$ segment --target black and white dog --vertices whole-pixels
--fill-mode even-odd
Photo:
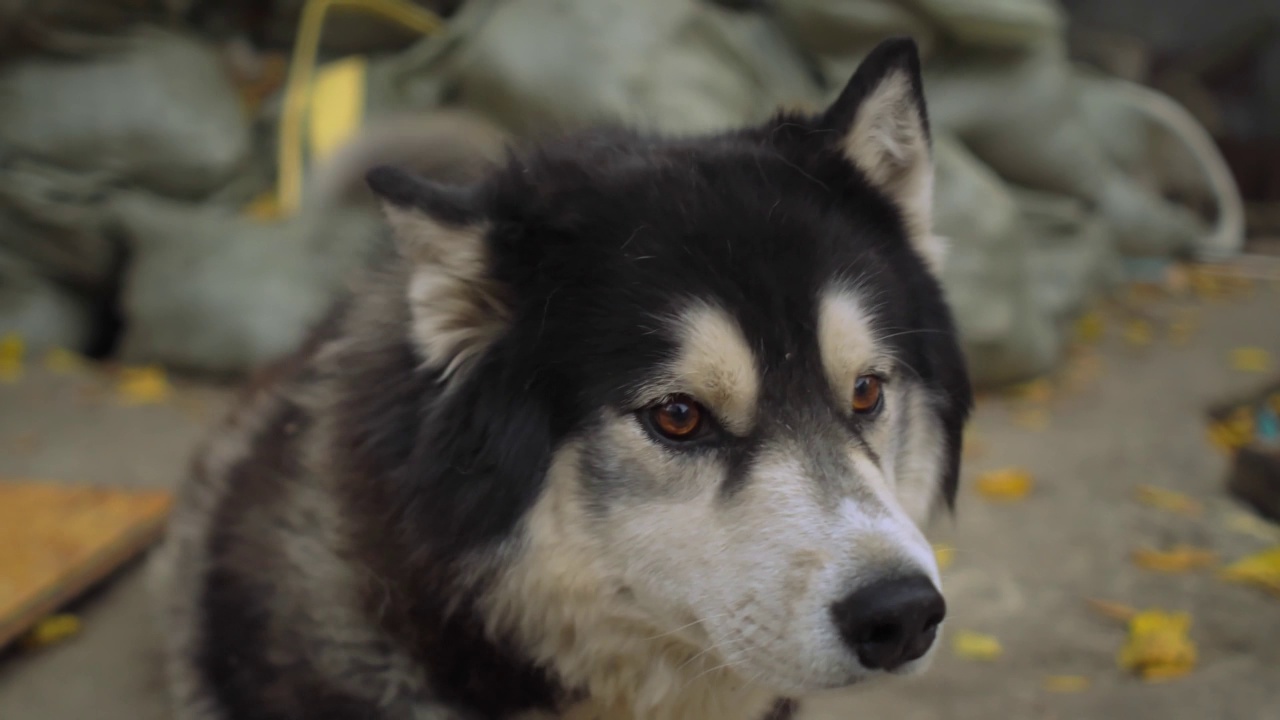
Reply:
[[[818,115],[784,114],[761,126],[705,137],[670,139],[613,131],[580,133],[519,153],[472,188],[441,187],[392,168],[373,171],[368,182],[383,200],[396,247],[299,352],[245,400],[201,453],[182,491],[162,558],[172,687],[182,720],[421,720],[451,718],[628,718],[740,720],[786,715],[805,695],[924,668],[945,610],[935,559],[919,526],[956,491],[961,432],[972,400],[966,370],[937,276],[941,250],[930,230],[932,167],[916,45],[900,38],[877,46],[830,108]]]

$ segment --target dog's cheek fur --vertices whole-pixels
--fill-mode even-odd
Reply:
[[[908,382],[895,399],[900,407],[895,409],[892,425],[891,451],[885,455],[892,463],[891,475],[895,494],[903,509],[917,526],[924,528],[944,499],[947,442],[937,410],[937,403],[930,396],[929,391],[912,382]]]
[[[770,691],[746,686],[715,654],[702,652],[704,644],[690,641],[688,634],[670,631],[688,623],[686,618],[662,620],[666,610],[680,604],[671,585],[654,594],[665,597],[662,608],[645,607],[636,593],[644,592],[629,580],[660,581],[678,575],[671,566],[634,567],[655,559],[642,547],[626,548],[625,534],[607,529],[626,515],[602,516],[583,491],[583,444],[575,440],[557,452],[543,493],[523,524],[522,540],[512,543],[508,561],[480,603],[492,635],[513,636],[533,660],[555,667],[558,679],[566,686],[580,690],[590,701],[569,711],[565,717],[662,717],[683,720],[725,720],[763,716],[776,696]],[[653,530],[687,530],[663,520],[662,510],[650,505],[642,516],[630,515],[630,521],[650,524]],[[662,556],[667,557],[677,541],[662,544]],[[698,556],[685,556],[679,561],[686,565],[697,562]]]
[[[712,454],[676,458],[645,437],[634,421],[618,419],[559,455],[548,478],[547,492],[530,513],[526,547],[487,601],[498,632],[513,632],[536,657],[555,661],[567,685],[585,688],[589,695],[638,708],[645,717],[747,717],[763,708],[769,692],[741,690],[743,680],[755,677],[759,686],[784,691],[843,682],[858,668],[829,623],[830,568],[845,564],[828,550],[838,538],[830,535],[812,482],[798,460],[765,461],[737,495],[727,501],[721,490],[727,470]]]

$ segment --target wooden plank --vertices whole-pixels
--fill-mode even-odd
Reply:
[[[5,646],[38,622],[144,551],[160,537],[171,503],[171,494],[160,491],[135,491],[34,481],[0,481],[0,648]]]

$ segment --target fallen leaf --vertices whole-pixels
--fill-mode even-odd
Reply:
[[[76,616],[68,614],[55,614],[42,620],[26,633],[21,642],[26,649],[39,649],[60,642],[80,632],[81,628],[81,622]]]
[[[1255,434],[1255,415],[1249,407],[1238,407],[1225,420],[1211,422],[1208,427],[1210,442],[1219,449],[1229,453],[1250,444]]]
[[[1136,347],[1144,347],[1150,345],[1154,337],[1154,333],[1151,325],[1148,321],[1139,319],[1129,321],[1126,325],[1124,335],[1125,341],[1129,344]]]
[[[1150,282],[1135,282],[1128,287],[1126,291],[1126,301],[1132,305],[1140,305],[1158,301],[1164,299],[1166,295],[1165,289],[1162,285]]]
[[[1162,510],[1188,516],[1198,516],[1202,511],[1202,505],[1196,500],[1182,493],[1146,484],[1136,487],[1136,498],[1145,505]]]
[[[1093,310],[1082,315],[1075,321],[1075,335],[1078,341],[1085,344],[1095,344],[1102,339],[1105,333],[1105,322],[1101,314]]]
[[[47,352],[43,360],[43,366],[51,372],[61,374],[69,374],[78,372],[87,367],[88,361],[82,355],[64,348],[53,348]]]
[[[0,338],[0,382],[10,383],[15,382],[23,376],[23,363],[25,352],[25,344],[23,338],[16,333],[9,333]]]
[[[945,544],[938,543],[933,545],[934,553],[939,570],[944,570],[948,568],[953,564],[955,552],[954,548]]]
[[[1130,619],[1128,640],[1118,653],[1117,660],[1121,669],[1136,673],[1144,679],[1151,681],[1166,680],[1185,675],[1193,669],[1197,659],[1197,649],[1188,634],[1191,623],[1190,614],[1183,612],[1169,612],[1153,609],[1139,612]]]
[[[1024,429],[1038,432],[1046,430],[1050,422],[1050,417],[1047,409],[1037,407],[1019,409],[1013,416],[1014,424]]]
[[[1001,657],[1003,650],[1001,643],[995,637],[967,630],[958,630],[952,640],[953,652],[959,657],[972,660],[985,661],[993,661]]]
[[[244,207],[243,212],[247,217],[263,222],[275,221],[282,218],[284,213],[276,195],[273,191],[265,191],[251,201]]]
[[[1231,365],[1233,369],[1241,372],[1258,373],[1264,373],[1269,372],[1272,366],[1272,358],[1270,353],[1262,348],[1252,347],[1237,347],[1232,350],[1230,356]]]
[[[1258,586],[1280,597],[1280,545],[1269,550],[1243,558],[1224,569],[1219,575],[1225,580]]]
[[[1216,555],[1210,551],[1186,545],[1178,545],[1168,550],[1160,551],[1144,548],[1136,550],[1133,554],[1133,561],[1140,567],[1150,570],[1169,573],[1179,573],[1211,566],[1216,562]]]
[[[1262,541],[1280,543],[1280,524],[1270,522],[1250,512],[1234,512],[1227,520],[1225,524],[1227,529]]]
[[[1013,501],[1023,499],[1032,489],[1034,481],[1030,473],[1025,470],[1017,468],[1008,468],[989,472],[979,475],[976,481],[977,491],[988,500],[1001,501]]]
[[[1102,363],[1100,358],[1094,351],[1074,353],[1068,360],[1063,373],[1063,386],[1070,391],[1078,391],[1095,382],[1102,374]]]
[[[1091,598],[1086,601],[1094,611],[1106,617],[1113,619],[1127,622],[1137,615],[1138,611],[1133,607],[1113,601]]]
[[[1189,279],[1192,290],[1199,299],[1210,301],[1221,299],[1225,293],[1225,287],[1220,276],[1214,274],[1199,266],[1194,266],[1189,269]]]
[[[1048,379],[1042,378],[1013,387],[1012,393],[1014,396],[1026,401],[1038,403],[1046,403],[1052,399],[1054,391],[1052,383]]]
[[[1188,344],[1192,336],[1198,327],[1198,321],[1195,315],[1185,311],[1169,323],[1168,329],[1169,337],[1171,343],[1177,346],[1184,346]]]
[[[1074,693],[1081,692],[1087,689],[1091,682],[1089,678],[1083,676],[1065,675],[1053,675],[1045,678],[1044,683],[1045,690],[1056,693]]]
[[[126,405],[137,405],[163,403],[171,397],[172,390],[163,369],[157,366],[145,366],[147,367],[125,368],[121,369],[117,387],[117,393],[121,402]]]

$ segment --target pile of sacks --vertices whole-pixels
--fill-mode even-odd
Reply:
[[[111,35],[45,34],[43,49],[0,59],[0,332],[20,330],[31,343],[90,349],[105,343],[118,357],[201,371],[242,372],[290,350],[380,236],[376,214],[352,183],[363,163],[421,152],[420,167],[445,178],[464,179],[506,142],[604,120],[681,133],[714,130],[763,119],[781,106],[816,107],[831,99],[864,54],[886,35],[912,34],[922,46],[938,168],[936,231],[951,241],[944,283],[955,309],[977,382],[986,385],[1017,381],[1051,370],[1063,354],[1066,329],[1088,302],[1124,276],[1124,259],[1231,255],[1243,243],[1238,195],[1208,136],[1179,107],[1151,91],[1077,69],[1066,58],[1064,16],[1051,0],[543,0],[465,0],[440,31],[418,41],[390,23],[382,45],[367,23],[334,23],[321,48],[331,61],[355,53],[361,132],[324,158],[312,151],[305,203],[285,216],[245,210],[274,188],[281,108],[278,94],[250,103],[223,38],[237,4],[168,0],[145,25],[127,24]],[[1181,194],[1216,210],[1209,219],[1163,197],[1175,181]],[[300,2],[270,4],[295,18]]]

